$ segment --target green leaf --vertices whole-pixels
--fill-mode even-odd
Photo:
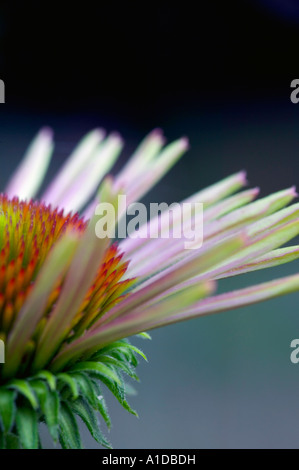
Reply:
[[[72,402],[71,407],[74,412],[80,417],[87,427],[90,433],[95,440],[104,447],[111,448],[111,444],[105,439],[100,430],[96,415],[93,409],[85,399],[79,397],[76,401]]]
[[[45,370],[41,371],[37,374],[36,374],[34,378],[38,378],[43,379],[48,383],[50,389],[53,391],[56,389],[56,377],[51,373],[48,371]]]
[[[5,388],[0,388],[0,424],[4,432],[4,433],[8,433],[11,429],[13,425],[15,417],[16,406],[15,404],[16,392]]]
[[[111,426],[111,421],[106,403],[100,387],[97,380],[95,379],[91,379],[92,382],[97,396],[97,408],[104,420],[108,428],[109,430]]]
[[[94,371],[108,378],[113,380],[117,383],[121,383],[120,382],[118,375],[110,368],[103,364],[97,362],[93,362],[89,361],[90,362],[82,362],[75,365],[70,369],[71,372],[76,371]]]
[[[46,385],[43,380],[36,379],[32,379],[30,382],[30,385],[36,396],[38,400],[40,407],[42,404],[46,400],[46,396],[48,389]]]
[[[146,332],[142,332],[136,335],[136,336],[144,339],[148,339],[150,340],[152,339],[150,335]]]
[[[107,353],[117,359],[123,361],[125,360],[128,363],[132,364],[133,367],[137,367],[138,363],[137,359],[133,351],[127,347],[128,343],[124,340],[123,341],[119,341],[112,343],[99,351],[94,355],[93,359],[96,360],[101,361],[103,356],[107,354]]]
[[[5,436],[5,441],[4,446],[5,444],[5,449],[19,449],[20,447],[20,441],[18,436],[12,433],[7,433]]]
[[[38,448],[38,425],[37,414],[35,410],[31,408],[27,407],[21,407],[16,409],[16,425],[18,434],[21,444],[24,449],[34,449]]]
[[[97,408],[98,405],[97,392],[92,381],[87,374],[88,373],[82,372],[77,372],[72,374],[72,376],[75,380],[77,384],[77,389],[79,386],[80,394],[80,395],[86,398],[93,408]]]
[[[138,381],[139,379],[133,368],[125,362],[123,361],[110,356],[102,356],[101,361],[105,363],[110,364],[120,369],[125,372],[128,376]]]
[[[32,386],[36,392],[39,399],[41,409],[44,415],[46,424],[47,424],[50,433],[54,441],[56,442],[58,438],[58,426],[59,404],[59,398],[58,393],[54,390],[49,389],[45,382],[40,380],[35,382],[32,382]]]
[[[128,348],[130,349],[137,354],[141,356],[144,360],[148,362],[148,360],[145,354],[138,348],[128,343]]]
[[[137,417],[138,417],[138,415],[136,411],[132,409],[128,403],[125,398],[125,391],[123,386],[119,386],[119,385],[115,383],[111,383],[110,381],[105,378],[101,378],[102,381],[112,393],[119,402],[123,407],[126,410]]]
[[[57,375],[57,379],[63,383],[64,384],[68,386],[72,393],[72,398],[74,399],[78,398],[79,394],[79,392],[78,387],[76,382],[69,374],[65,373],[61,373]]]
[[[69,406],[66,402],[62,402],[59,415],[59,439],[61,444],[63,448],[72,449],[81,449],[82,447],[80,436],[77,423],[72,411]]]
[[[7,384],[8,389],[9,388],[13,388],[19,392],[21,394],[27,398],[33,408],[36,409],[38,408],[38,403],[35,395],[32,389],[28,383],[25,380],[15,379],[11,381]]]
[[[147,358],[143,352],[138,348],[127,342],[123,341],[116,341],[101,349],[98,353],[97,357],[101,357],[99,356],[108,352],[115,349],[119,350],[126,349],[127,351],[130,350],[141,356],[147,361]]]
[[[42,407],[42,410],[44,414],[46,419],[46,423],[49,429],[51,435],[54,441],[56,442],[58,438],[58,425],[59,407],[60,403],[58,393],[55,391],[48,391],[45,402]]]

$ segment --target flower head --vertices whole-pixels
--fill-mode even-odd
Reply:
[[[127,205],[139,200],[170,168],[189,147],[185,137],[166,146],[161,131],[155,130],[144,140],[121,172],[114,177],[104,178],[112,167],[122,147],[122,139],[116,133],[106,137],[102,130],[91,131],[80,143],[55,179],[38,200],[33,200],[43,180],[53,147],[51,131],[44,129],[39,133],[0,199],[0,337],[5,343],[6,359],[0,370],[0,422],[6,447],[13,435],[24,448],[38,446],[37,431],[28,437],[24,430],[24,424],[29,418],[34,431],[39,420],[45,419],[54,439],[58,438],[64,447],[79,447],[80,443],[78,431],[71,435],[67,430],[67,422],[75,428],[74,413],[81,417],[101,445],[109,446],[97,427],[94,409],[98,410],[109,426],[109,420],[104,403],[98,400],[99,380],[106,384],[126,409],[133,412],[125,399],[121,372],[135,378],[136,354],[143,354],[125,338],[154,328],[195,317],[239,307],[298,290],[299,274],[215,296],[216,284],[219,279],[286,263],[299,257],[299,246],[280,247],[299,234],[299,204],[288,205],[297,196],[293,187],[255,201],[259,189],[242,189],[246,184],[245,172],[237,173],[192,196],[172,210],[166,210],[147,222],[128,238],[117,243],[108,237],[97,238],[97,203],[110,203],[114,208],[119,220],[107,220],[114,226],[121,221],[126,207],[118,207],[118,195],[125,195]],[[186,204],[203,203],[202,227],[204,243],[186,251],[183,238],[149,237],[153,224],[163,233],[182,224],[186,227],[195,221],[195,211],[185,211]],[[11,410],[9,418],[3,408]]]

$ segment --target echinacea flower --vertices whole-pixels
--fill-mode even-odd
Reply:
[[[136,379],[137,354],[144,354],[126,338],[138,334],[147,338],[145,331],[195,317],[219,312],[251,304],[299,290],[299,274],[219,295],[215,294],[217,280],[289,262],[299,257],[299,246],[281,247],[299,234],[299,204],[289,205],[297,195],[293,187],[255,201],[259,189],[242,189],[246,184],[245,172],[237,173],[193,195],[172,211],[166,210],[144,224],[132,236],[118,242],[107,236],[100,239],[96,234],[98,203],[112,204],[119,221],[109,220],[113,228],[122,219],[125,208],[118,207],[118,195],[125,195],[127,205],[139,200],[163,176],[188,148],[187,139],[181,139],[166,146],[161,132],[155,129],[141,144],[123,169],[115,177],[107,176],[122,149],[122,140],[116,133],[106,137],[102,130],[91,131],[80,143],[51,184],[38,199],[34,200],[46,172],[53,147],[51,130],[43,129],[33,142],[27,154],[0,197],[0,338],[5,345],[5,361],[0,368],[0,446],[5,447],[37,448],[40,444],[38,422],[45,421],[55,442],[59,440],[63,448],[81,448],[76,416],[82,419],[94,438],[103,446],[111,446],[100,431],[97,419],[98,412],[109,428],[110,420],[101,387],[104,383],[127,410],[135,414],[125,399],[126,387],[122,374]],[[152,225],[159,227],[160,233],[181,223],[179,216],[185,204],[203,203],[203,244],[187,250],[183,238],[147,237]],[[191,210],[182,221],[186,226],[194,220],[195,214]]]

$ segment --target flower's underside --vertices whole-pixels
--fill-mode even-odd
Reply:
[[[109,423],[105,407],[98,399],[98,378],[106,384],[126,409],[132,411],[126,403],[120,370],[135,379],[136,354],[141,352],[123,338],[171,323],[247,305],[299,290],[299,274],[220,295],[213,294],[220,279],[274,266],[297,259],[299,255],[299,246],[283,246],[299,234],[299,204],[289,205],[296,196],[294,187],[255,201],[259,189],[240,190],[246,185],[246,177],[242,171],[197,193],[183,202],[203,202],[203,246],[193,250],[186,250],[182,239],[127,238],[118,245],[109,239],[97,239],[95,232],[97,217],[94,212],[97,202],[111,202],[118,211],[116,203],[118,193],[126,194],[128,205],[141,198],[171,167],[187,148],[186,138],[179,140],[163,148],[164,140],[160,131],[154,131],[145,139],[124,168],[116,177],[103,180],[98,194],[84,211],[84,218],[75,212],[85,207],[94,194],[99,182],[111,168],[122,146],[122,140],[115,134],[105,139],[103,131],[93,131],[83,140],[38,202],[33,200],[46,170],[53,144],[49,130],[43,130],[33,143],[25,159],[7,186],[5,195],[0,196],[0,338],[5,341],[6,362],[0,368],[0,425],[7,433],[20,434],[22,447],[37,446],[36,432],[29,442],[21,429],[28,418],[33,426],[44,416],[52,434],[66,447],[79,446],[66,430],[76,427],[72,414],[78,414],[95,433],[92,409],[99,410],[105,421]],[[162,231],[169,220],[167,212],[157,216]],[[148,233],[150,221],[140,228],[140,233]],[[178,221],[175,211],[171,223],[173,228]],[[97,434],[98,443],[108,444]],[[11,411],[3,414],[3,408]]]

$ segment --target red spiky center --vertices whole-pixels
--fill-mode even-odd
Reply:
[[[63,212],[39,202],[27,202],[19,201],[17,197],[9,200],[6,195],[0,195],[0,336],[5,336],[11,330],[21,308],[35,282],[38,273],[45,259],[51,248],[62,234],[69,228],[81,232],[85,230],[87,223],[77,214],[64,216]],[[115,244],[109,248],[103,263],[99,267],[97,276],[73,322],[70,326],[70,334],[78,333],[85,329],[120,298],[130,281],[120,281],[126,269],[127,263],[121,263],[121,256]],[[60,293],[62,280],[58,280],[57,286],[49,297],[44,319],[50,314],[52,308]]]

